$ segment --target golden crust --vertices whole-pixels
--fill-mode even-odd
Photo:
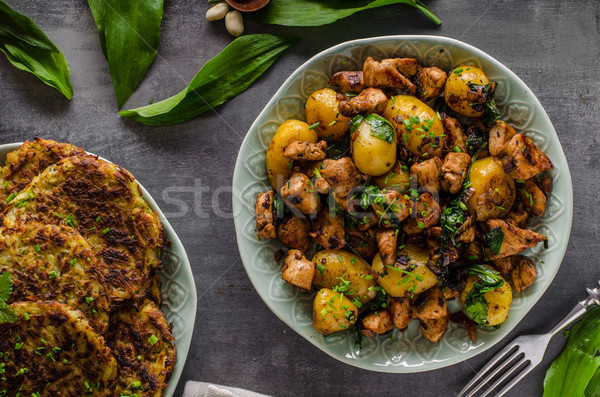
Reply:
[[[0,381],[0,390],[6,390],[8,396],[16,396],[18,391],[23,396],[30,396],[38,391],[44,395],[65,396],[83,395],[86,389],[93,388],[95,396],[112,396],[111,388],[117,373],[117,364],[103,338],[94,332],[81,312],[61,303],[53,301],[41,301],[39,302],[18,302],[10,305],[19,318],[14,324],[0,324],[0,350],[3,354],[4,373]]]
[[[125,305],[111,317],[111,326],[107,334],[106,338],[118,363],[118,373],[113,394],[117,396],[136,393],[141,397],[146,396],[161,397],[174,366],[177,353],[172,334],[172,326],[167,321],[163,313],[153,302],[147,300],[139,310],[132,305]],[[139,381],[140,387],[131,387]]]
[[[141,189],[131,174],[124,169],[93,156],[86,155],[67,158],[58,163],[47,168],[9,202],[4,215],[4,224],[9,227],[34,221],[46,224],[55,224],[75,227],[90,243],[100,264],[113,301],[118,302],[138,294],[151,272],[162,267],[158,255],[163,243],[162,226],[156,213],[152,212],[142,198]]]

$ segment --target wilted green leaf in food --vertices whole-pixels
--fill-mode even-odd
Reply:
[[[594,373],[600,368],[600,356],[597,356],[597,352],[600,348],[600,306],[590,311],[577,323],[571,328],[565,348],[548,369],[544,381],[544,397],[585,396],[593,396],[592,392],[596,385]]]
[[[471,290],[467,294],[465,298],[464,310],[465,314],[478,324],[482,325],[486,325],[489,306],[484,296],[486,292],[492,291],[504,285],[504,279],[500,276],[499,272],[482,265],[475,265],[467,267],[469,274],[478,276],[479,280],[474,283]]]
[[[370,134],[374,137],[386,141],[391,144],[395,141],[395,132],[394,128],[387,120],[380,116],[376,114],[368,114],[364,119],[365,122],[370,125],[371,129]]]
[[[35,23],[32,19],[15,11],[0,0],[0,49],[14,66],[22,70],[32,73],[48,85],[57,89],[68,99],[72,98],[73,90],[69,76],[69,69],[66,61],[62,53]]]
[[[300,40],[290,36],[281,36],[268,34],[247,35],[236,39],[214,58],[204,65],[185,89],[177,94],[159,102],[132,110],[121,111],[119,115],[150,125],[168,125],[185,121],[225,102],[242,92],[270,67],[283,51]]]
[[[493,255],[497,255],[500,251],[504,238],[504,233],[500,227],[495,227],[486,234],[484,235],[485,241],[490,250]]]
[[[160,28],[163,12],[163,0],[87,0],[98,29],[102,51],[107,59],[119,109],[139,85],[146,74],[156,55],[160,39]]]
[[[273,0],[266,7],[259,11],[247,14],[249,17],[262,23],[269,24],[292,26],[319,26],[329,24],[358,12],[369,9],[396,4],[405,4],[413,7],[421,11],[433,22],[437,25],[441,24],[440,19],[428,9],[424,3],[418,0],[361,0],[357,1],[341,0]],[[208,2],[214,5],[223,0],[211,0]]]

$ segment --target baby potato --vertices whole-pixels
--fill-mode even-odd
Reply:
[[[489,79],[481,69],[473,66],[461,66],[456,68],[450,73],[445,85],[445,101],[450,108],[460,114],[469,117],[481,117],[484,112],[484,107],[480,105],[477,109],[472,106],[473,103],[477,103],[480,98],[480,94],[470,88],[467,84],[470,83],[484,86],[489,84]]]
[[[280,125],[273,138],[266,152],[266,166],[270,183],[272,187],[278,191],[285,180],[289,178],[292,173],[292,161],[284,156],[284,152],[286,147],[295,141],[300,141],[314,143],[318,141],[317,133],[309,129],[309,125],[304,122],[296,120],[288,120]]]
[[[500,324],[506,320],[512,299],[512,288],[506,280],[502,286],[494,290],[486,292],[482,294],[488,305],[488,311],[485,326],[494,326]],[[480,281],[479,277],[475,275],[471,275],[467,279],[464,287],[460,294],[459,298],[464,307],[466,297],[473,287],[474,283]]]
[[[333,90],[329,88],[325,88],[314,92],[307,100],[305,106],[305,114],[307,122],[310,126],[316,123],[320,123],[315,129],[319,137],[332,141],[340,139],[347,131],[350,118],[340,114],[338,107],[340,102],[337,98],[337,93]]]
[[[397,261],[393,267],[385,266],[383,263],[379,254],[374,257],[372,267],[374,277],[377,282],[391,297],[404,297],[407,292],[413,295],[416,295],[435,286],[438,282],[436,275],[430,271],[426,264],[429,259],[428,252],[414,245],[408,245],[399,252]],[[407,265],[403,265],[399,263],[403,256],[407,261]]]
[[[323,288],[316,294],[313,306],[313,328],[325,336],[346,330],[356,322],[358,313],[358,309],[345,294],[337,293],[327,288]]]
[[[313,279],[313,287],[317,289],[324,288],[332,289],[336,286],[340,286],[343,289],[348,288],[342,293],[352,299],[356,298],[362,303],[366,303],[375,297],[377,292],[372,289],[377,285],[374,280],[373,282],[371,269],[367,262],[358,256],[349,252],[341,250],[323,250],[316,253],[312,260],[317,265],[317,270]]]
[[[441,157],[444,144],[444,131],[442,123],[435,111],[416,97],[405,95],[399,95],[391,98],[382,116],[389,121],[395,129],[399,140],[402,140],[410,152],[419,157],[426,159],[434,157]]]
[[[397,161],[393,168],[388,172],[380,176],[373,178],[378,187],[381,189],[395,190],[403,193],[410,188],[410,174],[408,166],[399,161]]]
[[[352,152],[352,158],[357,168],[364,174],[372,176],[379,176],[391,170],[395,163],[396,159],[396,151],[397,147],[395,137],[392,143],[381,139],[371,135],[371,130],[372,126],[367,122],[364,119],[352,136],[351,142]]]
[[[469,211],[476,211],[478,221],[484,221],[490,219],[501,218],[509,212],[515,200],[516,192],[514,181],[509,175],[505,174],[501,160],[496,157],[491,156],[477,160],[472,164],[469,176],[474,193],[466,204]]]

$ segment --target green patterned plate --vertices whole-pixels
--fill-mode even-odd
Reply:
[[[161,258],[163,265],[163,271],[159,274],[163,299],[162,309],[166,316],[169,323],[173,323],[173,334],[177,348],[177,357],[174,369],[164,396],[169,397],[173,395],[182,372],[190,346],[194,325],[197,305],[196,290],[190,264],[183,246],[177,235],[152,197],[142,186],[143,198],[153,211],[157,212],[162,223],[166,239],[171,242],[170,246],[163,247]],[[20,147],[22,143],[0,144],[0,162],[3,167],[6,155]]]
[[[484,52],[467,44],[450,38],[430,36],[386,36],[352,41],[340,44],[318,54],[299,67],[286,81],[269,102],[253,124],[243,142],[238,156],[233,179],[233,205],[238,245],[245,268],[257,292],[272,311],[289,326],[320,349],[340,361],[369,370],[400,373],[426,371],[454,364],[474,356],[493,346],[509,333],[535,304],[549,286],[557,272],[566,251],[572,222],[572,183],[567,163],[555,130],[540,103],[525,83],[507,68]],[[543,218],[532,222],[531,229],[548,236],[549,249],[543,249],[539,246],[525,253],[537,262],[538,277],[535,283],[524,292],[515,294],[507,321],[498,329],[478,329],[477,341],[471,342],[464,327],[451,323],[440,343],[432,344],[421,335],[417,322],[413,322],[405,333],[394,330],[393,337],[387,336],[366,339],[361,350],[354,348],[354,338],[348,334],[324,337],[313,329],[311,319],[313,293],[304,293],[280,279],[281,267],[273,258],[275,251],[283,246],[276,240],[258,241],[255,235],[254,206],[257,193],[270,189],[265,167],[265,151],[278,126],[287,119],[304,119],[303,106],[308,96],[317,89],[327,87],[329,76],[340,70],[361,70],[363,62],[369,56],[380,59],[397,56],[417,58],[422,65],[434,65],[446,70],[458,65],[472,65],[482,68],[491,79],[497,81],[496,100],[503,113],[502,118],[530,137],[553,161],[554,190]],[[450,301],[450,309],[455,312],[461,305]]]

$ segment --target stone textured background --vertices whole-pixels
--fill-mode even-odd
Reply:
[[[600,84],[597,78],[600,71],[600,3],[596,0],[565,2],[556,0],[506,1],[429,0],[429,6],[444,22],[438,28],[413,9],[400,5],[358,14],[329,26],[313,28],[291,28],[264,26],[246,21],[246,33],[287,32],[303,36],[303,41],[283,55],[277,63],[249,89],[230,102],[187,123],[166,127],[151,127],[119,118],[106,62],[101,53],[95,26],[85,0],[6,0],[9,5],[33,18],[63,52],[70,66],[75,93],[70,102],[32,76],[14,68],[0,55],[0,143],[15,142],[38,136],[76,144],[128,168],[149,191],[169,218],[186,248],[194,271],[199,300],[194,337],[177,395],[181,394],[186,380],[200,380],[246,388],[268,394],[298,396],[337,395],[454,395],[502,345],[520,334],[542,332],[551,328],[600,277],[597,252],[600,214],[596,209],[600,187],[595,171],[600,164]],[[574,184],[574,221],[569,247],[561,269],[545,295],[504,342],[477,357],[445,369],[413,375],[372,373],[337,362],[300,337],[272,314],[252,288],[239,258],[231,213],[230,187],[237,150],[252,121],[290,73],[315,53],[346,40],[392,34],[421,34],[450,36],[476,46],[502,62],[525,81],[540,100],[555,126],[568,160]],[[124,108],[133,108],[180,92],[204,63],[232,41],[222,22],[208,23],[204,18],[207,1],[166,0],[159,55],[139,88]],[[515,396],[541,395],[544,372],[563,346],[565,338],[558,336],[551,344],[544,362],[510,393]]]

